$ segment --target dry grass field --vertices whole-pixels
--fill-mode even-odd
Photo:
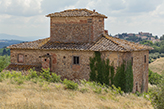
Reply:
[[[20,85],[19,85],[15,83],[10,79],[6,79],[1,82],[0,83],[0,109],[153,109],[150,102],[142,97],[139,97],[133,94],[127,95],[122,95],[114,93],[110,88],[102,89],[101,93],[97,93],[93,90],[95,90],[92,86],[88,84],[84,85],[79,85],[79,89],[75,91],[76,90],[73,90],[65,89],[63,84],[62,83],[58,83],[38,82],[37,83],[30,81],[24,81],[24,83]]]
[[[162,57],[155,60],[155,61],[149,64],[150,71],[151,69],[153,72],[157,72],[159,74],[163,73],[161,72],[164,71],[164,58]]]

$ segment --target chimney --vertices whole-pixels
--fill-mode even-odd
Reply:
[[[109,35],[108,34],[108,30],[104,30],[105,34]]]
[[[93,9],[93,12],[95,12],[95,9]]]

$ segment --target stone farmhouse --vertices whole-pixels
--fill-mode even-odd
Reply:
[[[70,10],[65,10],[61,12],[57,12],[50,14],[46,15],[46,17],[50,17],[50,37],[44,39],[40,39],[35,41],[17,44],[12,45],[7,47],[11,49],[11,64],[5,69],[10,70],[27,70],[31,68],[35,67],[36,70],[40,70],[42,68],[50,68],[50,72],[55,72],[63,78],[67,78],[72,80],[77,79],[84,79],[88,80],[89,78],[90,69],[89,62],[89,58],[94,56],[94,52],[97,51],[101,52],[102,58],[107,59],[114,63],[115,68],[121,64],[124,60],[132,60],[134,80],[133,92],[137,91],[141,92],[141,86],[146,92],[148,89],[148,67],[149,51],[153,48],[146,46],[142,45],[112,37],[108,35],[107,31],[104,30],[104,19],[108,17],[99,13],[94,10],[93,11],[86,9],[72,9]]]

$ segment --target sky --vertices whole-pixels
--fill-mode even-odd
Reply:
[[[98,12],[107,16],[109,17],[105,20],[105,29],[109,31],[108,32],[109,34],[114,35],[120,33],[129,33],[148,32],[152,33],[154,35],[162,36],[164,33],[164,0],[0,0],[0,33],[3,33],[13,35],[17,35],[23,37],[31,37],[36,39],[37,38],[48,37],[50,34],[50,21],[49,17],[44,16],[50,13],[59,12],[67,9],[82,8],[86,8],[90,10],[94,9]]]

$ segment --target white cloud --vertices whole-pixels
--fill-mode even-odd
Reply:
[[[42,12],[41,7],[41,1],[43,0],[2,0],[0,6],[0,13],[3,14],[8,14],[18,16],[32,16],[40,14]]]
[[[45,18],[45,15],[53,12],[57,12],[72,8],[86,8],[91,10],[95,9],[98,12],[106,15],[108,18],[105,22],[105,28],[113,35],[124,32],[133,32],[146,31],[151,32],[160,36],[163,34],[164,22],[163,17],[164,19],[164,4],[163,0],[148,0],[150,1],[144,0],[59,0],[61,1],[55,0],[0,0],[0,33],[6,33],[23,36],[48,36],[49,34],[50,29],[49,24],[49,18]]]

